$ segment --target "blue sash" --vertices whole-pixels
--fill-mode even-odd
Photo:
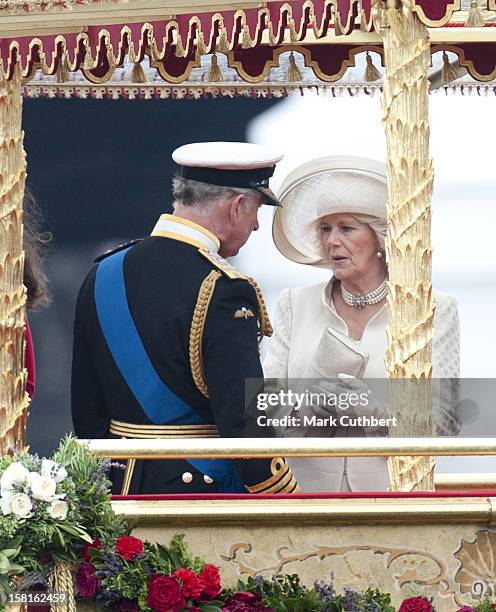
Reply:
[[[153,424],[207,424],[206,420],[196,413],[194,409],[184,402],[169,389],[159,377],[146,352],[129,309],[126,293],[124,274],[124,258],[129,248],[111,255],[100,262],[97,269],[95,283],[95,299],[97,314],[102,332],[116,365],[136,399],[147,416]],[[233,493],[246,491],[231,461],[223,459],[186,459],[190,464],[217,482],[220,492]]]

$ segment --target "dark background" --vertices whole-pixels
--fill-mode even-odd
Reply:
[[[44,227],[54,235],[45,262],[54,301],[48,308],[29,313],[34,338],[37,363],[37,386],[28,421],[28,441],[31,451],[44,455],[52,452],[65,432],[71,431],[70,402],[70,373],[73,311],[78,290],[96,255],[120,242],[150,233],[158,216],[171,210],[170,184],[176,168],[170,154],[176,147],[189,142],[218,140],[245,141],[247,122],[277,102],[271,100],[231,99],[208,100],[157,100],[141,101],[30,99],[24,101],[23,121],[28,167],[27,184],[37,199],[45,217]]]

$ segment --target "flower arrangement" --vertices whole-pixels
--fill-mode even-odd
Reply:
[[[57,562],[74,562],[78,559],[85,544],[91,543],[95,537],[114,539],[117,534],[126,532],[127,526],[111,511],[108,475],[109,464],[94,457],[72,437],[67,437],[61,443],[56,453],[49,459],[26,453],[16,453],[0,458],[0,602],[15,589],[23,589],[36,584],[47,585],[47,579]]]
[[[337,593],[332,580],[317,580],[311,588],[302,585],[297,575],[280,575],[269,578],[258,576],[239,582],[236,588],[223,588],[218,568],[188,551],[183,535],[176,535],[168,546],[148,543],[130,535],[130,528],[111,510],[109,468],[117,465],[94,457],[74,437],[66,437],[53,457],[45,459],[26,453],[16,453],[0,458],[0,611],[8,593],[25,590],[36,585],[46,586],[56,564],[73,564],[75,585],[80,599],[117,612],[346,612],[395,612],[390,594],[371,588],[361,592],[346,587],[343,593]],[[406,598],[401,604],[397,612],[435,612],[432,601],[424,596]],[[456,612],[496,612],[496,604],[487,598],[472,606],[463,606]]]
[[[76,586],[81,597],[85,599],[95,599],[100,605],[111,606],[120,611],[153,610],[160,612],[187,610],[198,612],[216,612],[223,609],[223,602],[219,599],[222,589],[218,568],[205,562],[202,558],[190,555],[184,542],[184,536],[176,535],[168,548],[159,544],[143,543],[139,538],[123,535],[116,538],[115,542],[110,545],[106,545],[100,541],[94,541],[83,549],[82,559],[76,572]]]
[[[223,588],[218,568],[206,562],[203,558],[191,555],[186,546],[183,535],[176,535],[168,547],[158,544],[150,544],[132,536],[119,536],[111,546],[95,541],[85,546],[76,576],[76,585],[81,598],[96,601],[98,608],[108,607],[119,612],[218,612],[222,611],[229,612],[396,612],[396,608],[391,604],[391,595],[372,588],[360,592],[347,587],[340,595],[334,588],[332,574],[329,581],[317,580],[311,589],[302,584],[298,575],[279,575],[268,578],[261,576],[251,577],[244,581],[239,581],[235,589]],[[435,612],[432,601],[426,597],[418,596],[404,599],[397,612]],[[478,603],[474,608],[462,607],[458,612],[490,612],[496,609],[487,600]]]

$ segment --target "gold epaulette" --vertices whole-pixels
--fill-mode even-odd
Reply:
[[[204,249],[199,249],[199,253],[230,279],[239,279],[247,281],[254,289],[256,293],[260,319],[259,342],[263,339],[264,336],[270,337],[273,332],[263,295],[257,283],[254,279],[243,274],[221,256],[217,253]]]
[[[256,485],[250,486],[245,485],[248,492],[254,494],[288,494],[302,492],[286,461],[282,458],[273,458],[271,464],[271,470],[272,476],[266,480]]]
[[[217,253],[210,251],[206,249],[199,249],[199,253],[210,262],[230,279],[241,279],[248,280],[248,277],[243,274],[239,271],[231,264],[225,259]]]

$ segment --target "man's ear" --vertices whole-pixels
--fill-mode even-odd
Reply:
[[[232,225],[236,225],[239,221],[244,211],[244,207],[243,207],[245,199],[245,194],[239,194],[232,197],[229,210],[230,216],[230,221]]]

